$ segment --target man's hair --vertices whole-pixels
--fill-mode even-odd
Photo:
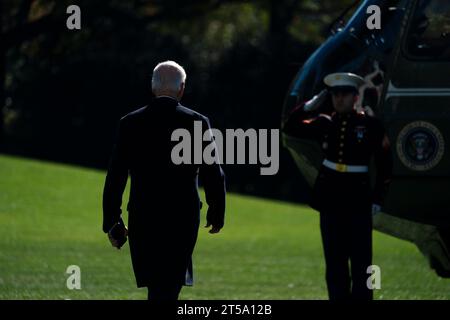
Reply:
[[[184,68],[177,63],[173,61],[166,61],[160,63],[154,68],[152,78],[152,91],[156,94],[162,92],[176,94],[179,92],[181,86],[186,80],[186,74]]]

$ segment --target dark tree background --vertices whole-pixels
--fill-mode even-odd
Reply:
[[[215,128],[279,128],[282,104],[290,82],[305,60],[327,35],[327,25],[352,1],[312,0],[263,0],[259,1],[217,0],[98,1],[2,0],[0,4],[1,45],[0,50],[0,147],[2,152],[106,169],[119,117],[146,104],[151,94],[150,85],[151,73],[156,63],[170,59],[179,62],[187,71],[187,88],[182,103],[208,116]],[[306,197],[306,186],[286,150],[280,148],[280,170],[276,176],[259,176],[259,165],[224,165],[229,190],[244,193],[287,200],[304,201]],[[81,9],[81,30],[67,30],[66,25],[66,7],[76,3]]]

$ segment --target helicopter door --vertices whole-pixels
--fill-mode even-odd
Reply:
[[[450,0],[417,0],[405,31],[389,81],[385,97],[384,113],[393,137],[398,137],[394,147],[395,153],[394,175],[420,176],[450,176],[450,168],[450,120]]]
[[[450,199],[447,194],[450,187],[450,43],[450,2],[446,0],[416,0],[408,17],[407,25],[401,36],[401,43],[396,49],[392,66],[386,81],[382,110],[385,123],[391,142],[393,153],[393,179],[387,200],[388,211],[393,212],[398,216],[437,226],[450,226]]]

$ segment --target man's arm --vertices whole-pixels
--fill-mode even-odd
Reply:
[[[109,166],[105,182],[103,193],[103,232],[108,233],[115,224],[121,220],[121,212],[122,197],[128,178],[128,171],[126,130],[125,126],[126,122],[125,118],[122,118],[119,123],[115,145],[114,144],[112,155],[109,162]]]
[[[391,181],[393,161],[392,158],[391,146],[383,125],[381,121],[377,120],[375,128],[376,133],[375,136],[374,157],[376,169],[375,187],[374,189],[373,202],[380,206],[384,204],[384,199],[388,190],[389,185]]]
[[[209,233],[218,233],[224,224],[226,188],[225,181],[225,175],[221,167],[217,157],[217,150],[215,147],[216,162],[212,164],[203,163],[200,168],[199,172],[199,176],[204,188],[206,201],[208,205],[207,215],[206,218],[207,222],[206,227],[213,226]],[[210,129],[209,121],[206,117],[203,121],[203,132]]]
[[[292,110],[287,119],[282,126],[282,131],[289,135],[299,138],[310,139],[319,141],[322,137],[323,133],[330,121],[330,117],[327,115],[318,113],[318,110],[323,108],[328,92],[324,89],[310,100],[297,106],[297,107]]]

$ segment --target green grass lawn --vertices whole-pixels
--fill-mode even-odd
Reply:
[[[127,244],[121,251],[113,249],[101,229],[102,216],[101,199],[105,172],[0,155],[0,299],[146,299],[146,290],[136,288]],[[233,194],[229,194],[227,200],[226,226],[219,235],[210,235],[204,227],[200,231],[194,256],[195,272],[195,286],[182,289],[180,299],[327,299],[323,257],[320,239],[318,214],[304,206]],[[450,299],[450,280],[437,277],[427,264],[425,259],[413,244],[374,231],[374,264],[380,265],[382,274],[381,289],[375,292],[376,299]],[[69,290],[66,286],[68,265],[78,265],[81,269],[81,290]],[[203,224],[205,213],[203,208],[202,219]]]

